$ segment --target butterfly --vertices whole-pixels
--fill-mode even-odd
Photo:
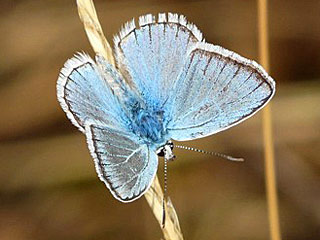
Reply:
[[[172,140],[181,141],[197,139],[211,135],[227,129],[250,117],[267,104],[275,93],[275,82],[260,65],[222,47],[206,43],[197,27],[187,21],[183,15],[159,13],[157,17],[150,14],[139,17],[139,24],[136,28],[134,19],[124,25],[118,35],[114,36],[114,54],[116,61],[115,67],[98,54],[94,60],[84,53],[79,53],[67,61],[60,72],[57,83],[57,98],[66,115],[79,130],[86,135],[87,143],[99,177],[105,184],[115,198],[123,202],[131,202],[143,195],[149,189],[157,170],[159,155],[169,159],[174,158]]]

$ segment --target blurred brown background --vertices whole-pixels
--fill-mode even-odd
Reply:
[[[59,71],[65,61],[76,51],[83,50],[94,56],[77,13],[75,1],[1,0],[0,5],[0,160],[0,240],[49,239],[161,239],[161,231],[144,198],[130,204],[123,204],[115,200],[98,179],[83,136],[67,119],[57,102],[55,87]],[[320,2],[316,0],[302,1],[269,0],[271,75],[277,80],[277,94],[272,102],[281,227],[283,239],[298,240],[320,240],[320,192],[319,175],[320,125]],[[233,163],[204,155],[176,150],[177,160],[169,165],[169,194],[178,213],[182,230],[186,239],[260,240],[269,238],[264,179],[264,170],[260,113],[252,118],[236,127],[213,136],[186,144],[209,150],[214,150],[246,158],[245,163]],[[109,41],[125,21],[146,13],[175,12],[184,14],[202,30],[207,41],[224,46],[245,56],[257,60],[257,22],[256,1],[163,0],[153,1],[110,0],[95,2],[102,26]],[[159,178],[164,175],[160,164]]]

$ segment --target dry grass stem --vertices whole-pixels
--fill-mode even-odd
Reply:
[[[183,238],[182,232],[181,232],[179,223],[177,215],[173,205],[170,199],[169,198],[165,205],[166,217],[165,223],[165,227],[161,229],[163,230],[164,238],[167,240],[182,240]],[[145,197],[153,212],[160,226],[162,226],[163,204],[162,206],[163,197],[163,193],[157,176],[156,176],[151,187],[149,191],[145,193]]]
[[[91,45],[93,48],[96,54],[99,54],[105,57],[110,63],[114,65],[115,64],[114,59],[112,52],[112,49],[109,44],[104,35],[99,21],[97,15],[94,5],[92,0],[77,0],[77,3],[79,16],[84,25],[85,30]]]
[[[114,59],[110,45],[106,39],[104,35],[96,13],[96,11],[92,0],[77,0],[78,11],[80,18],[84,25],[86,33],[93,48],[96,54],[99,54],[105,57],[110,63],[115,64]],[[178,218],[175,210],[172,203],[169,198],[165,205],[166,216],[165,227],[162,229],[165,240],[181,240],[183,239],[179,224]],[[157,176],[156,176],[152,185],[147,193],[145,193],[145,197],[153,212],[161,227],[162,226],[163,204],[162,206],[163,197],[163,193],[160,185]]]
[[[265,166],[266,190],[267,196],[270,232],[271,240],[281,240],[281,236],[279,222],[279,218],[277,196],[276,182],[274,158],[274,150],[272,132],[271,109],[270,102],[263,110],[263,132],[264,144]],[[269,71],[269,57],[268,34],[267,4],[267,0],[258,0],[258,18],[259,50],[259,54],[260,62],[267,71]]]

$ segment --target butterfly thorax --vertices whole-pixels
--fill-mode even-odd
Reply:
[[[147,144],[151,144],[154,146],[158,146],[163,144],[168,140],[167,138],[167,134],[164,126],[163,117],[163,112],[161,111],[157,111],[149,110],[142,108],[139,109],[133,112],[133,120],[131,126],[133,132],[138,136]]]

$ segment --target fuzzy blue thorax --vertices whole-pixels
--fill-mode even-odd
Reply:
[[[165,143],[169,139],[166,139],[167,134],[165,128],[163,118],[163,111],[157,111],[149,110],[142,108],[140,108],[135,110],[132,114],[133,116],[131,125],[132,131],[142,139],[145,143],[150,144],[156,147]]]

